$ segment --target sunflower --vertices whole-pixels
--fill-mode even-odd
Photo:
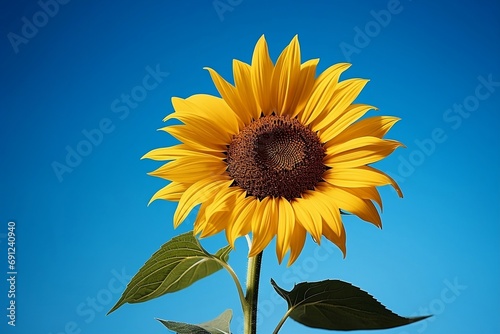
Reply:
[[[335,64],[316,77],[316,69],[319,59],[312,59],[302,63],[297,35],[282,52],[275,65],[270,58],[266,41],[263,35],[255,46],[251,64],[233,60],[234,84],[230,84],[211,68],[206,68],[222,98],[203,94],[194,95],[184,99],[173,97],[172,102],[175,111],[163,120],[178,119],[182,124],[171,125],[161,129],[181,141],[179,145],[155,149],[146,154],[144,158],[169,162],[149,174],[171,181],[168,185],[156,192],[150,201],[161,199],[179,202],[173,217],[175,227],[182,223],[194,207],[200,205],[194,225],[194,234],[206,237],[225,231],[228,242],[233,248],[237,237],[251,234],[252,238],[249,257],[257,255],[276,237],[276,252],[279,263],[289,251],[289,265],[293,263],[302,251],[307,233],[319,244],[323,236],[338,246],[345,257],[346,249],[346,235],[340,213],[347,212],[381,228],[381,221],[375,202],[382,210],[382,201],[376,186],[392,185],[402,198],[401,190],[393,178],[369,165],[386,157],[402,144],[397,141],[382,138],[399,119],[387,116],[378,116],[360,119],[374,106],[352,103],[369,80],[357,78],[339,81],[340,74],[351,66],[347,63]]]

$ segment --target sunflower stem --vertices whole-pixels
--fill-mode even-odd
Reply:
[[[232,278],[235,283],[238,293],[242,307],[244,313],[245,309],[246,301],[242,287],[238,278],[232,267],[227,264],[226,262],[219,260],[217,260],[222,267],[226,269]]]
[[[289,309],[282,318],[278,324],[273,332],[273,334],[278,334],[279,331],[288,317],[291,311],[291,309]]]
[[[244,310],[244,317],[245,321],[244,326],[244,334],[256,334],[257,316],[257,312],[258,294],[260,275],[262,256],[262,252],[257,255],[249,258],[248,263],[247,273],[246,300],[246,307]]]

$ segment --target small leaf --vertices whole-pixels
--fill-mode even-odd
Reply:
[[[137,303],[147,301],[168,293],[174,292],[185,288],[191,285],[195,282],[214,273],[223,268],[218,261],[228,262],[230,246],[223,247],[214,255],[207,252],[193,235],[192,230],[174,238],[166,243],[156,252],[152,256],[135,275],[116,304],[108,313],[109,314],[125,303]]]
[[[215,319],[198,325],[194,325],[183,323],[158,319],[157,320],[159,321],[169,329],[179,334],[230,334],[230,323],[232,316],[232,310],[229,309],[225,311]]]
[[[274,280],[270,280],[272,285],[279,295],[287,301],[289,310],[289,316],[294,320],[309,327],[333,330],[353,330],[384,329],[396,327],[412,323],[430,317],[425,316],[410,318],[402,317],[385,308],[384,306],[368,293],[346,282],[335,280],[328,280],[317,282],[306,282],[298,284],[289,292],[277,286]]]

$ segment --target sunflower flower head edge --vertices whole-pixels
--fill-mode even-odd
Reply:
[[[167,162],[149,175],[172,181],[153,195],[150,202],[161,199],[178,202],[174,217],[174,227],[179,226],[196,206],[200,205],[194,224],[194,232],[202,237],[208,237],[223,231],[232,248],[238,237],[251,234],[252,240],[249,257],[259,254],[276,237],[276,256],[280,263],[289,251],[289,266],[301,253],[308,233],[319,244],[323,236],[337,246],[346,255],[346,235],[340,211],[348,212],[381,228],[382,224],[377,207],[382,210],[382,201],[377,186],[391,185],[402,198],[401,188],[389,175],[371,166],[389,155],[402,144],[398,141],[383,138],[400,118],[389,116],[362,117],[374,106],[353,102],[369,80],[357,78],[340,81],[340,75],[351,66],[347,63],[334,64],[316,77],[316,68],[320,59],[312,59],[301,63],[300,47],[297,35],[282,52],[274,65],[270,57],[266,40],[263,35],[257,42],[250,65],[238,60],[233,61],[234,84],[229,83],[211,68],[207,69],[221,97],[197,93],[185,99],[172,97],[174,111],[163,120],[177,119],[183,123],[167,126],[161,129],[179,140],[181,144],[152,150],[142,157]]]

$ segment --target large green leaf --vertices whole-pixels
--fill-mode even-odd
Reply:
[[[193,235],[192,230],[174,238],[166,243],[156,252],[152,256],[132,279],[116,304],[108,313],[108,314],[114,311],[122,305],[126,303],[137,303],[147,301],[165,294],[177,291],[185,288],[191,285],[195,282],[223,268],[219,261],[227,262],[229,257],[230,246],[223,247],[214,255],[207,252]]]
[[[188,324],[179,322],[169,321],[157,319],[159,321],[169,329],[179,334],[230,334],[230,323],[232,316],[232,311],[229,309],[225,311],[215,319],[201,324],[195,325]]]
[[[402,317],[385,308],[384,306],[368,293],[348,283],[337,280],[328,280],[317,282],[306,282],[298,284],[289,292],[279,287],[272,279],[271,283],[279,295],[287,301],[289,317],[302,324],[311,327],[332,330],[351,330],[384,329],[396,327],[412,323],[427,318],[428,316],[409,318]]]

